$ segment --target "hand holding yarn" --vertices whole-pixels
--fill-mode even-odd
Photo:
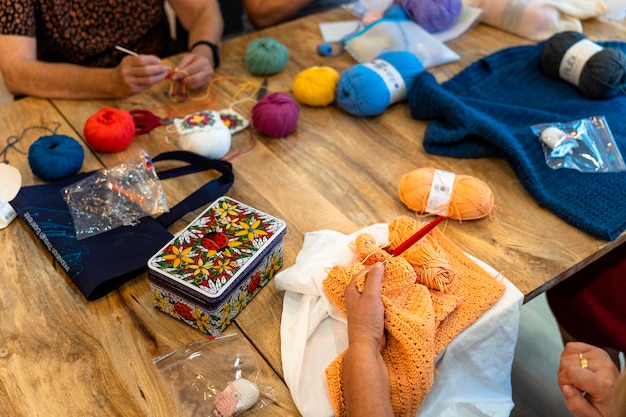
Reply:
[[[382,53],[377,59],[369,63],[354,65],[341,73],[337,85],[336,98],[338,106],[347,112],[359,117],[367,117],[380,115],[391,105],[405,99],[407,93],[411,88],[416,76],[425,69],[419,59],[412,53],[405,51],[390,51]]]
[[[607,99],[626,89],[626,55],[619,49],[610,47],[604,48],[588,39],[584,34],[573,31],[566,31],[556,34],[545,41],[541,56],[541,69],[551,78],[564,80],[576,86],[585,97],[593,99]]]

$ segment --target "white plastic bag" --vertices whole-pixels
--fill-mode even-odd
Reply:
[[[459,55],[429,33],[410,20],[388,19],[381,19],[365,27],[366,28],[344,39],[345,49],[360,63],[370,62],[384,52],[391,51],[407,51],[416,55],[426,69],[427,68],[458,60]]]
[[[605,3],[599,0],[463,0],[464,5],[483,9],[482,22],[498,28],[532,40],[542,40],[548,38],[556,33],[568,30],[582,32],[581,20],[600,16],[606,12]]]

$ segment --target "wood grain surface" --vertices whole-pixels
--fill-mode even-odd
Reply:
[[[446,221],[439,227],[463,250],[487,262],[513,282],[529,300],[615,247],[625,239],[624,235],[612,242],[601,241],[565,223],[531,199],[505,161],[494,158],[464,160],[427,155],[421,144],[426,123],[411,119],[407,103],[398,103],[376,118],[360,119],[345,113],[335,105],[323,108],[301,106],[297,131],[285,138],[269,138],[250,128],[233,136],[233,146],[228,156],[235,169],[235,184],[227,195],[285,220],[289,228],[284,239],[286,268],[294,263],[306,232],[327,229],[350,233],[373,223],[388,222],[398,215],[414,215],[397,197],[398,180],[416,167],[430,166],[480,178],[490,185],[496,199],[495,218],[464,222]],[[0,232],[0,263],[2,270],[0,295],[0,410],[8,416],[179,416],[152,362],[154,357],[204,337],[201,333],[153,309],[145,273],[100,300],[88,303],[19,220]],[[27,126],[59,124],[58,132],[80,139],[86,118],[107,105],[124,109],[148,109],[163,117],[181,117],[202,109],[234,109],[248,118],[256,99],[247,85],[259,86],[264,78],[248,74],[243,58],[249,40],[264,36],[273,37],[288,47],[290,57],[285,71],[268,77],[268,90],[291,93],[294,76],[313,65],[327,65],[341,71],[355,63],[348,54],[323,58],[314,52],[320,41],[319,23],[354,19],[348,12],[339,9],[226,41],[222,47],[222,62],[208,97],[176,103],[169,98],[170,83],[165,81],[145,93],[119,100],[45,100],[28,98],[0,107],[0,123],[3,137],[20,134]],[[276,388],[278,400],[254,415],[290,416],[299,414],[282,379],[280,328],[283,294],[270,282],[236,319],[230,329],[241,332],[257,352],[263,374],[260,383]],[[462,57],[459,61],[431,69],[439,81],[446,80],[477,59],[509,46],[532,44],[526,40],[481,24],[448,45]],[[117,165],[142,148],[152,155],[177,148],[174,126],[163,126],[136,138],[128,150],[112,154],[91,152],[86,144],[83,171]],[[26,185],[42,183],[30,171],[25,152],[42,133],[31,129],[8,155],[9,162],[20,170]],[[211,178],[210,172],[179,180],[167,180],[162,183],[170,207]],[[585,31],[591,39],[626,39],[625,24],[585,22]],[[174,234],[195,218],[199,211],[186,216],[170,228]],[[166,60],[175,65],[177,56]]]

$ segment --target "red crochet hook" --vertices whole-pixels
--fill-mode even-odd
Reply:
[[[425,236],[440,223],[446,217],[439,215],[434,219],[416,232],[405,241],[396,248],[391,255],[391,257],[395,257],[400,255],[414,244]],[[359,271],[353,278],[356,278],[367,273],[370,269],[366,268]],[[391,258],[387,258],[382,262],[384,263]]]
[[[440,215],[423,227],[401,244],[393,251],[392,256],[396,257],[401,254],[414,244],[421,239],[426,235],[440,223],[444,218],[444,216]]]

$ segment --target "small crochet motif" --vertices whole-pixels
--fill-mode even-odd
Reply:
[[[213,415],[216,417],[233,417],[247,410],[255,404],[259,397],[260,393],[256,384],[244,378],[240,378],[232,382],[229,382],[227,387],[215,397]]]
[[[415,416],[434,381],[436,356],[462,331],[472,324],[487,310],[500,299],[505,290],[504,284],[491,276],[470,259],[437,229],[431,231],[429,235],[397,257],[392,257],[385,249],[392,251],[416,230],[422,226],[419,222],[407,216],[400,216],[389,224],[389,247],[382,249],[370,234],[361,234],[355,239],[354,248],[358,260],[353,264],[345,266],[332,266],[323,284],[326,296],[345,314],[343,292],[352,277],[366,266],[385,260],[385,273],[382,290],[382,298],[385,310],[386,345],[382,354],[388,369],[391,388],[391,403],[396,416]],[[337,417],[345,416],[342,370],[345,350],[325,370],[331,402]],[[434,262],[438,269],[429,280],[421,279],[426,262]],[[364,274],[357,283],[359,290],[363,288]],[[430,259],[434,253],[439,259]]]

